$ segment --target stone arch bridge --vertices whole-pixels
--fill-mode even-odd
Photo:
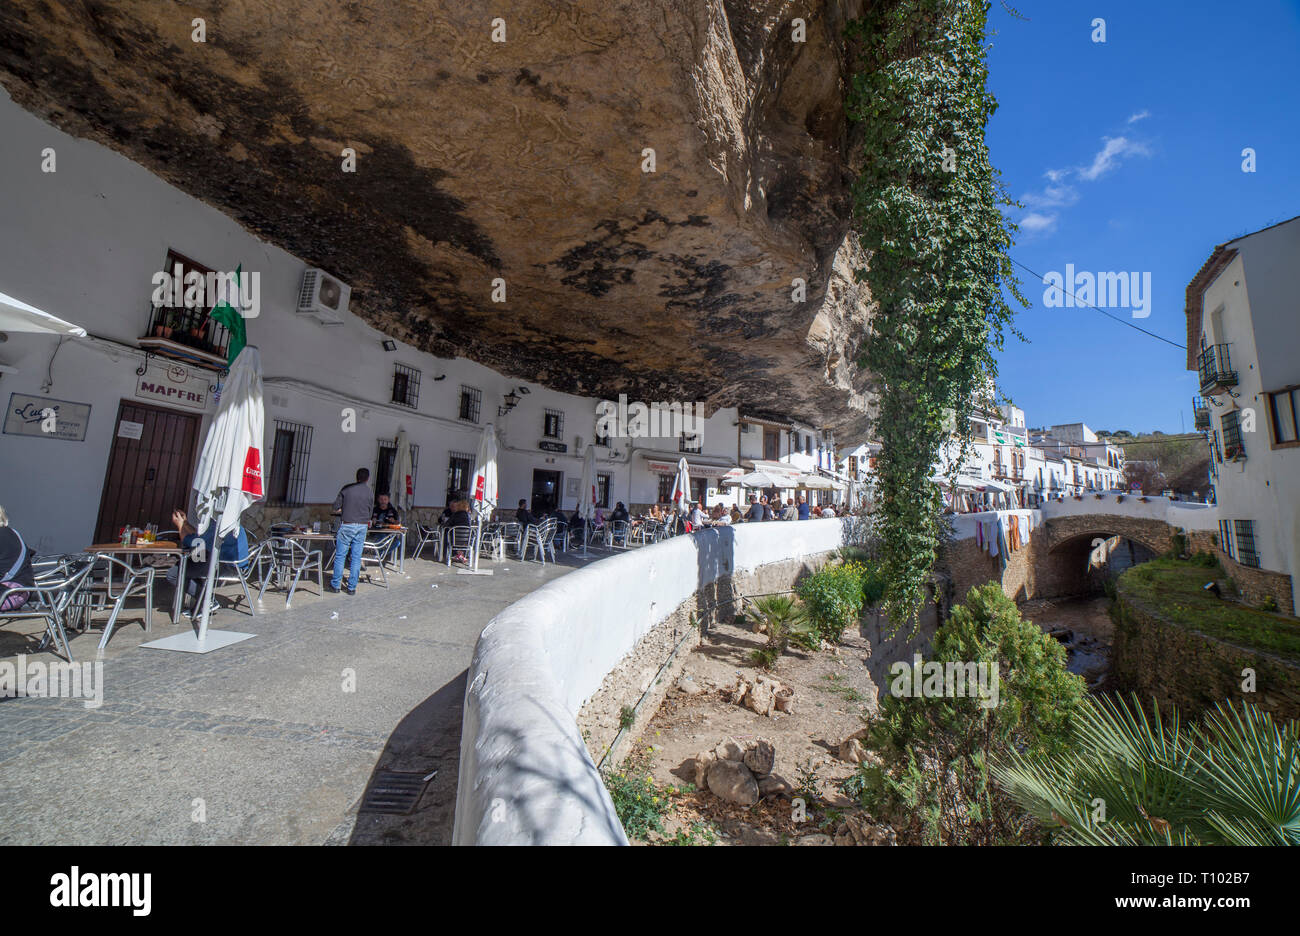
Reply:
[[[1126,497],[1121,502],[1109,495],[1103,500],[1090,498],[1049,503],[1037,511],[1029,544],[1010,554],[1003,569],[999,560],[980,551],[972,539],[961,539],[962,527],[957,528],[959,539],[950,564],[957,596],[980,581],[1000,580],[1006,593],[1017,600],[1070,597],[1093,593],[1100,588],[1100,581],[1089,569],[1089,558],[1098,542],[1120,537],[1123,565],[1144,561],[1171,550],[1177,533],[1185,536],[1192,551],[1213,549],[1211,537],[1217,526],[1217,510],[1212,506],[1174,503],[1161,498],[1142,499]]]

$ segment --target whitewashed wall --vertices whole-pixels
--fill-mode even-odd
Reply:
[[[735,572],[753,570],[772,563],[822,554],[840,547],[847,540],[844,520],[812,520],[792,523],[743,524],[675,538],[595,563],[551,582],[501,612],[481,633],[468,674],[454,837],[455,844],[626,844],[615,811],[574,720],[582,704],[597,690],[606,674],[635,647],[637,641],[701,588]]]

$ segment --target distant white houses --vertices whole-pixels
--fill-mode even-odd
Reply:
[[[1287,577],[1289,593],[1278,598],[1279,606],[1289,605],[1300,570],[1300,308],[1296,299],[1295,272],[1300,262],[1300,217],[1292,219],[1218,245],[1186,289],[1187,369],[1196,373],[1200,396],[1193,401],[1196,427],[1205,433],[1211,450],[1211,480],[1220,512],[1219,548],[1239,566]]]
[[[995,506],[1035,507],[1044,500],[1119,489],[1122,485],[1124,461],[1122,448],[1100,438],[1083,423],[1056,425],[1046,432],[1031,434],[1026,427],[1024,410],[1008,404],[995,408],[985,404],[976,406],[971,417],[971,446],[957,473],[955,487],[948,489],[949,504],[958,511]],[[955,434],[941,451],[935,475],[947,478],[950,467],[961,458],[961,444]]]

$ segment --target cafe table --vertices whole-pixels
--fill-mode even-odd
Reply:
[[[189,551],[181,548],[177,544],[161,541],[161,542],[125,545],[119,542],[94,544],[87,548],[87,553],[102,553],[123,558],[128,564],[157,565],[155,560],[160,557],[173,557],[178,559],[177,585],[174,591],[172,614],[172,622],[174,626],[181,622],[182,600],[185,589],[184,585],[186,568]],[[112,584],[113,567],[110,562],[108,571],[110,589]]]

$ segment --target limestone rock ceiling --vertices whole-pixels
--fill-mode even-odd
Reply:
[[[842,107],[845,23],[858,14],[862,0],[504,0],[489,5],[463,0],[220,0],[201,4],[153,0],[8,0],[0,9],[0,81],[19,104],[75,134],[101,141],[234,218],[253,232],[352,285],[352,310],[387,333],[441,356],[462,355],[521,378],[566,391],[745,405],[844,429],[861,430],[864,376],[852,364],[865,303],[848,278],[849,138]],[[793,18],[807,21],[806,42],[791,42]],[[345,146],[357,151],[356,173],[341,171]],[[807,302],[790,300],[795,277],[807,282]],[[206,20],[206,43],[191,40],[195,16]],[[491,301],[495,277],[506,280],[506,303]],[[492,42],[492,18],[504,19],[506,42]],[[655,172],[642,171],[645,149],[654,149]]]

